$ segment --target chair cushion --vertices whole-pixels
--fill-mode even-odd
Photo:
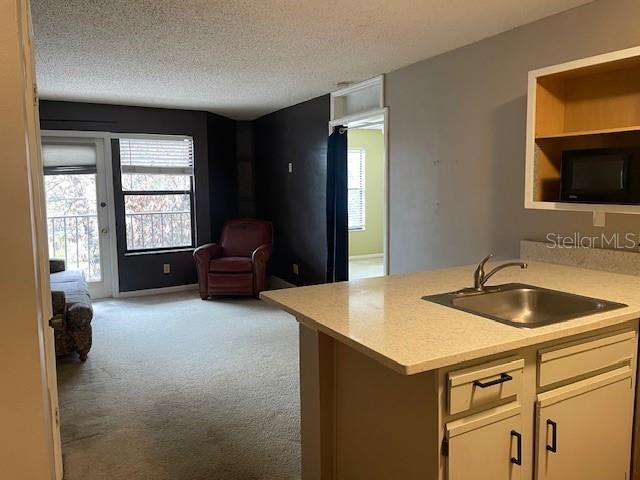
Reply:
[[[227,273],[245,273],[252,272],[253,268],[253,264],[251,258],[247,257],[219,257],[211,260],[210,265],[210,272]]]
[[[50,277],[50,281],[52,286],[57,284],[68,283],[75,283],[80,287],[88,290],[87,284],[84,275],[82,271],[74,270],[64,270],[56,273],[52,273]]]
[[[87,283],[85,279],[84,275],[81,271],[68,270],[50,274],[50,285],[52,291],[64,292],[67,309],[67,324],[69,329],[80,329],[90,324],[93,314],[92,305]]]

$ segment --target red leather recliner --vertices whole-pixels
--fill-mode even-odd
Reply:
[[[271,222],[252,219],[231,220],[224,224],[222,231],[220,242],[207,244],[197,248],[193,253],[196,263],[200,295],[203,300],[213,295],[252,295],[258,297],[260,292],[266,289],[267,283],[267,263],[271,254],[273,238],[273,228]]]

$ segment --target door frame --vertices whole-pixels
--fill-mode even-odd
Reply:
[[[50,137],[60,139],[76,139],[95,140],[98,158],[97,163],[98,172],[100,173],[101,163],[104,177],[105,189],[105,194],[107,202],[107,222],[109,235],[107,242],[101,242],[101,246],[105,246],[104,252],[108,258],[107,262],[103,262],[103,267],[105,263],[110,273],[110,278],[109,285],[105,285],[108,294],[106,296],[117,297],[119,292],[116,238],[113,180],[113,171],[111,145],[112,134],[109,132],[87,131],[59,130],[42,130],[40,133],[41,137]]]
[[[27,283],[18,282],[11,291],[19,304],[29,304],[29,311],[24,311],[24,316],[13,320],[35,322],[34,328],[27,327],[15,330],[22,336],[14,340],[19,347],[28,347],[21,353],[27,357],[19,359],[25,370],[15,370],[20,379],[16,384],[22,391],[19,398],[22,409],[7,412],[28,432],[29,437],[14,439],[3,439],[10,442],[15,439],[22,448],[26,438],[35,445],[33,451],[28,454],[16,449],[6,449],[6,454],[14,456],[7,468],[10,473],[37,474],[39,478],[53,478],[60,480],[63,475],[62,451],[59,423],[58,394],[53,331],[49,326],[52,311],[42,169],[39,108],[30,6],[29,1],[15,0],[2,4],[0,19],[3,42],[0,54],[4,58],[3,88],[2,95],[9,105],[5,121],[10,127],[0,135],[6,141],[7,155],[13,159],[4,177],[5,184],[11,186],[7,193],[18,194],[17,205],[28,208],[28,212],[21,210],[20,215],[7,217],[15,222],[16,230],[10,229],[7,238],[20,241],[20,249],[9,254],[18,261],[28,260],[21,268],[27,269],[23,276]],[[3,206],[7,211],[16,208],[8,200]],[[16,397],[8,395],[10,409],[15,404]],[[26,406],[36,409],[27,416]],[[10,363],[13,359],[4,356],[3,360]],[[26,333],[34,335],[27,338]]]
[[[382,107],[368,110],[354,114],[349,115],[329,121],[329,134],[332,134],[334,128],[338,126],[347,126],[351,123],[367,120],[372,117],[378,117],[382,116],[384,121],[383,136],[384,147],[383,148],[383,275],[390,275],[390,230],[389,187],[390,179],[389,156],[389,111],[388,107]]]

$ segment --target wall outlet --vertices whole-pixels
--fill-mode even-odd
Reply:
[[[163,273],[166,274],[170,274],[171,272],[171,265],[167,263],[163,264]]]
[[[291,174],[293,170],[293,163],[289,162],[288,165],[288,173],[290,173]]]
[[[293,265],[292,263],[292,268],[293,272],[295,275],[299,275],[299,268],[298,264],[294,263]]]

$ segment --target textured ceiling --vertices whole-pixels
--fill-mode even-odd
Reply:
[[[585,3],[592,0],[238,0],[32,0],[39,88],[42,98],[51,99],[154,106],[207,110],[239,119],[250,119],[334,90],[337,82],[363,80]]]

